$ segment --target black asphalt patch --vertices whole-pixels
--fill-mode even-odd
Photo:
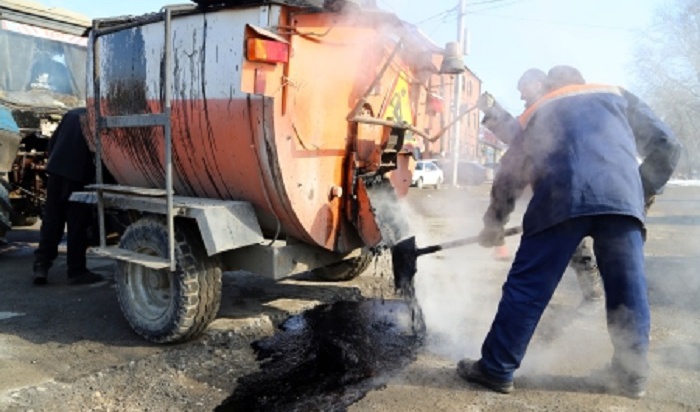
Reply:
[[[252,343],[261,364],[260,372],[240,378],[233,393],[215,411],[305,411],[344,411],[348,406],[362,398],[369,391],[382,386],[388,377],[414,360],[422,341],[422,330],[414,330],[413,307],[401,300],[371,300],[360,302],[341,302],[319,306],[302,314],[287,319],[280,327],[281,331],[274,336]]]

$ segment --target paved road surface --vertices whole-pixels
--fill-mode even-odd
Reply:
[[[639,402],[605,393],[592,374],[609,360],[611,350],[601,309],[578,313],[579,294],[573,273],[566,274],[538,329],[523,367],[516,377],[516,393],[505,397],[469,385],[457,378],[453,369],[458,358],[478,355],[479,345],[490,324],[508,263],[495,260],[492,251],[474,245],[419,258],[418,294],[428,322],[429,342],[417,361],[395,376],[389,377],[384,389],[374,391],[349,409],[353,411],[461,411],[546,410],[556,411],[699,410],[698,381],[700,377],[700,277],[696,269],[700,266],[700,188],[671,187],[658,201],[650,214],[647,264],[653,315],[651,362],[653,372],[647,397]],[[121,315],[111,280],[100,285],[75,287],[65,285],[63,260],[52,270],[49,287],[36,288],[31,285],[31,252],[37,241],[36,227],[11,232],[13,243],[0,252],[0,410],[17,411],[93,410],[100,411],[188,411],[211,410],[230,394],[238,377],[254,372],[259,367],[249,346],[252,340],[274,333],[274,326],[287,317],[324,302],[391,295],[391,275],[384,261],[377,263],[355,281],[339,284],[294,280],[277,283],[237,271],[225,275],[222,308],[216,320],[201,338],[179,345],[163,346],[151,345],[134,334]],[[410,190],[407,208],[400,209],[412,222],[419,246],[477,233],[480,227],[480,217],[486,207],[488,186],[475,188]],[[90,260],[90,268],[110,278],[112,265],[105,260]],[[511,253],[517,246],[517,238],[507,240]],[[522,208],[520,203],[512,222],[517,225]]]

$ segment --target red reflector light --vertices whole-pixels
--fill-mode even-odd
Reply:
[[[287,63],[289,59],[289,45],[287,44],[275,41],[256,38],[249,38],[247,41],[247,58],[252,61],[255,61],[271,63]]]

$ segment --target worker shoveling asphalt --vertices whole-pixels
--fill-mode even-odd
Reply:
[[[416,245],[415,237],[410,237],[400,241],[391,247],[393,273],[395,290],[408,301],[412,311],[414,329],[418,331],[423,331],[425,327],[421,309],[417,302],[414,286],[414,278],[417,271],[417,258],[422,255],[434,253],[445,249],[449,249],[467,245],[476,244],[479,240],[479,236],[473,236],[439,244],[418,248]],[[522,233],[522,227],[517,227],[507,228],[504,232],[504,236],[512,236]]]
[[[417,271],[417,258],[420,256],[437,252],[441,250],[454,248],[467,245],[476,244],[479,240],[479,236],[474,236],[420,248],[416,247],[415,237],[410,237],[400,241],[391,247],[394,284],[397,291],[404,297],[414,297],[414,291],[413,280]],[[522,233],[522,227],[513,227],[504,230],[504,236],[512,236]]]

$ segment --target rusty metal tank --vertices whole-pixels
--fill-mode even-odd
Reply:
[[[94,123],[94,99],[99,96],[101,115],[121,115],[159,113],[163,107],[163,70],[172,71],[172,121],[174,188],[177,195],[222,199],[247,200],[253,204],[263,228],[270,236],[286,236],[336,252],[346,252],[361,246],[373,246],[381,241],[380,225],[367,189],[388,178],[400,194],[410,185],[410,140],[419,120],[428,77],[435,71],[431,60],[435,51],[410,38],[413,34],[395,15],[375,10],[350,9],[331,12],[317,8],[300,7],[282,2],[252,1],[246,6],[193,7],[172,14],[172,66],[164,67],[165,40],[163,20],[157,15],[115,20],[110,33],[91,39],[90,52],[98,55],[97,71],[88,70],[88,106]],[[121,185],[161,188],[165,185],[163,134],[159,128],[114,129],[102,134],[103,162]]]

